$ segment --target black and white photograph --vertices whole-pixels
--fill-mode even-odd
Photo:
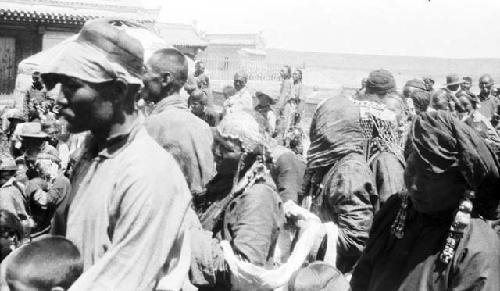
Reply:
[[[0,0],[0,291],[482,291],[500,291],[500,0],[180,0]]]

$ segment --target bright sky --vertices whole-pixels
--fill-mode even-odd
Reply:
[[[500,0],[416,0],[252,0],[248,1],[226,0],[142,0],[146,5],[159,4],[163,7],[159,17],[159,21],[191,23],[196,20],[200,29],[211,33],[226,32],[230,33],[263,31],[268,47],[304,51],[393,55],[428,56],[459,58],[500,58]]]

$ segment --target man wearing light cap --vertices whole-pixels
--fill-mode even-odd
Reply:
[[[189,190],[182,174],[174,159],[150,137],[139,121],[134,105],[135,98],[142,82],[141,78],[144,56],[143,44],[128,32],[141,27],[133,23],[119,20],[100,19],[87,22],[75,39],[59,44],[61,52],[55,57],[47,58],[42,65],[42,77],[48,87],[61,82],[61,93],[58,100],[60,112],[68,122],[68,129],[72,134],[90,130],[91,134],[84,143],[79,161],[74,170],[67,221],[66,235],[79,249],[84,265],[84,272],[69,290],[153,290],[161,278],[173,274],[178,274],[169,278],[170,287],[166,290],[179,290],[188,268],[175,263],[181,258],[180,250],[189,248],[183,225],[190,202]]]
[[[253,104],[252,97],[248,91],[246,87],[248,79],[248,74],[242,71],[235,73],[234,78],[234,87],[236,90],[236,94],[228,98],[223,104],[224,110],[224,114],[241,110],[253,110]]]

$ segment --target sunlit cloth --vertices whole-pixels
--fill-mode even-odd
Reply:
[[[243,88],[234,95],[229,97],[228,99],[224,101],[223,106],[224,114],[225,114],[237,111],[246,110],[252,110],[253,108],[253,102],[251,94],[248,92],[247,88]]]
[[[148,132],[162,147],[167,148],[172,145],[178,145],[184,155],[189,158],[187,162],[191,180],[190,188],[192,193],[203,193],[208,182],[214,177],[215,173],[214,159],[212,151],[213,139],[213,135],[208,124],[191,113],[187,106],[187,100],[181,96],[177,95],[167,97],[157,104],[155,108],[145,121],[145,126]]]
[[[190,258],[180,256],[190,247],[184,223],[191,199],[184,177],[174,159],[151,138],[143,127],[136,123],[129,132],[122,134],[109,141],[107,147],[98,152],[97,145],[91,136],[75,169],[72,184],[72,191],[66,235],[79,249],[84,266],[84,272],[69,290],[152,290],[163,276],[170,274],[187,273],[189,265],[180,262]],[[168,290],[174,290],[184,282],[185,276],[171,278]],[[186,268],[181,271],[176,268]]]
[[[234,111],[226,115],[219,125],[217,126],[216,130],[219,135],[224,138],[230,138],[239,140],[242,142],[242,146],[248,151],[252,151],[264,143],[264,141],[260,127],[253,115],[246,111],[238,110],[239,111]]]
[[[407,157],[411,151],[415,151],[430,171],[437,174],[445,172],[457,166],[470,188],[476,191],[475,207],[481,215],[491,219],[497,217],[496,209],[500,198],[500,184],[499,163],[491,149],[485,143],[475,130],[456,118],[448,112],[442,111],[435,111],[420,115],[414,118],[408,141],[408,145],[405,151]]]
[[[325,261],[330,263],[336,261],[336,242],[338,229],[334,223],[321,224],[318,218],[311,213],[293,204],[286,204],[285,208],[291,205],[297,209],[295,211],[301,215],[304,223],[301,226],[300,234],[293,250],[287,262],[276,268],[272,269],[267,269],[245,261],[238,258],[232,249],[229,241],[222,241],[221,244],[223,251],[224,257],[231,271],[231,282],[233,286],[233,290],[267,290],[271,289],[278,290],[286,290],[285,287],[295,271],[299,269],[307,259],[316,246],[317,238],[327,234],[328,239],[327,246],[327,253]]]

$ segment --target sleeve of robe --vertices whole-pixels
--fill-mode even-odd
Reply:
[[[491,235],[490,225],[485,223],[473,223],[475,233],[474,238],[464,238],[467,242],[465,248],[457,252],[458,259],[456,264],[450,273],[451,278],[449,288],[450,291],[469,290],[493,291],[500,290],[500,245],[499,240],[494,240],[488,239]]]
[[[337,267],[343,272],[349,272],[357,260],[361,255],[368,237],[373,218],[373,207],[370,200],[371,192],[374,188],[370,171],[367,164],[350,159],[348,159],[341,164],[333,174],[327,186],[326,195],[327,203],[332,214],[334,222],[339,226]]]
[[[165,271],[167,259],[172,260],[179,259],[180,253],[175,253],[177,244],[179,250],[185,246],[179,246],[179,240],[184,240],[185,225],[185,219],[190,203],[191,196],[180,170],[169,169],[165,161],[159,161],[158,165],[149,169],[126,169],[132,173],[116,183],[118,186],[117,193],[122,193],[110,201],[110,205],[117,205],[120,215],[114,222],[114,232],[110,234],[112,245],[108,251],[91,267],[85,271],[69,290],[150,290],[163,275],[159,270]],[[169,176],[166,180],[164,175],[154,175],[152,171],[169,171]],[[174,278],[182,283],[186,276]],[[175,281],[171,285],[177,285]]]
[[[283,202],[291,200],[297,203],[299,193],[301,190],[302,183],[305,170],[305,165],[299,165],[295,160],[294,153],[287,153],[280,155],[276,162],[276,170],[277,174],[276,179],[276,184],[278,188],[278,192]]]
[[[256,265],[265,265],[267,261],[272,242],[273,237],[277,235],[275,232],[280,222],[279,217],[280,212],[278,199],[270,187],[262,184],[256,184],[248,190],[244,197],[235,208],[234,212],[238,217],[233,224],[229,226],[232,237],[231,244],[235,253],[240,255],[244,259]]]

